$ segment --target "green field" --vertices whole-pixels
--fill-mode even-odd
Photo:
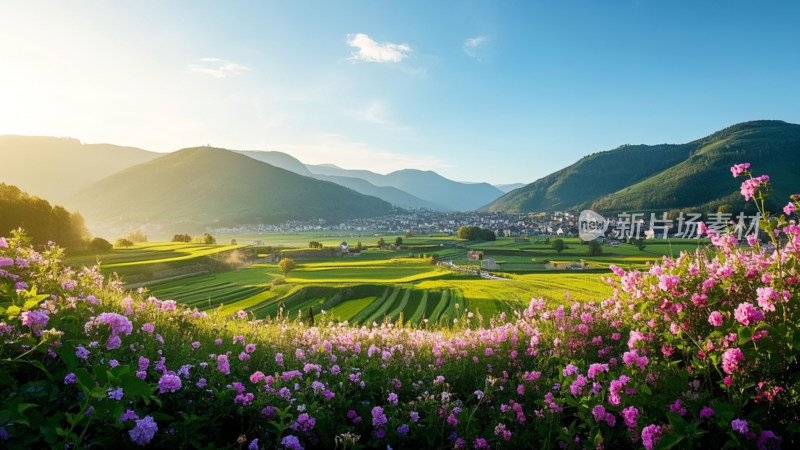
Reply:
[[[236,238],[242,245],[161,243],[138,244],[128,249],[116,249],[99,257],[104,273],[115,271],[131,277],[144,270],[153,273],[170,273],[185,267],[185,274],[150,283],[146,287],[160,299],[171,299],[204,310],[217,309],[226,315],[243,309],[258,319],[280,315],[307,320],[312,313],[315,320],[346,320],[357,325],[403,318],[407,322],[445,325],[459,319],[468,311],[486,318],[525,307],[532,297],[542,297],[551,305],[576,301],[598,301],[611,295],[611,288],[599,281],[611,263],[624,267],[640,267],[667,254],[677,255],[682,250],[696,250],[698,241],[678,241],[650,240],[642,251],[627,243],[615,248],[604,245],[602,256],[588,257],[588,248],[576,239],[564,239],[568,247],[559,254],[544,242],[515,243],[512,237],[490,242],[469,243],[448,236],[404,237],[404,246],[394,250],[374,248],[377,237],[322,236],[311,234],[251,236],[264,244],[259,248],[245,245],[241,235]],[[285,276],[274,263],[255,263],[242,268],[199,273],[190,270],[210,261],[218,263],[233,252],[263,255],[264,247],[281,245],[305,248],[311,240],[334,246],[344,240],[371,246],[356,257],[331,256],[296,260],[297,268]],[[500,265],[503,279],[485,279],[432,263],[428,256],[476,269],[480,262],[467,260],[467,250],[482,250],[485,259],[492,258]],[[74,255],[67,260],[74,266],[95,263],[94,255]],[[549,270],[554,266],[582,262],[594,270]],[[394,236],[385,236],[385,242],[394,242]]]

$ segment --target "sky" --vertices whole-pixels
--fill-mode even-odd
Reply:
[[[742,121],[772,118],[800,124],[800,26],[800,1],[580,1],[197,1],[0,1],[0,134],[70,136],[87,143],[112,143],[165,153],[202,144],[232,149],[284,151],[308,164],[332,163],[345,168],[385,173],[405,168],[432,170],[457,181],[501,183],[532,182],[589,154],[628,144],[685,143]]]

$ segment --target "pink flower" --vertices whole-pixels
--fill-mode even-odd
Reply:
[[[746,325],[754,324],[759,322],[764,319],[764,314],[753,305],[750,303],[746,302],[740,304],[734,312],[734,316],[741,324]]]
[[[724,372],[728,374],[732,374],[739,369],[739,362],[745,360],[744,356],[739,348],[731,348],[726,351],[722,356],[722,363]]]
[[[749,170],[750,164],[748,163],[740,163],[742,164],[737,164],[731,167],[730,169],[735,179],[737,177],[744,173],[748,168]]]
[[[723,323],[723,319],[724,319],[721,313],[717,311],[713,311],[709,316],[708,321],[712,326],[718,327],[722,325]]]
[[[661,431],[661,427],[657,425],[653,424],[645,427],[642,431],[641,436],[643,445],[647,450],[651,450],[659,440]]]
[[[796,211],[796,207],[794,203],[790,202],[785,206],[784,206],[783,210],[786,215],[789,216],[795,212]]]
[[[777,292],[771,287],[764,287],[760,288],[757,288],[758,304],[763,310],[768,311],[775,311],[775,307],[772,301],[779,301],[780,298]]]

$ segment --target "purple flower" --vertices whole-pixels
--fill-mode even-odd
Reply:
[[[743,419],[734,419],[731,424],[732,429],[735,431],[739,432],[741,434],[746,434],[749,432],[747,420]]]
[[[230,375],[230,367],[227,355],[223,354],[217,357],[217,369],[221,372],[226,375]]]
[[[375,406],[371,412],[373,419],[372,423],[374,427],[379,427],[387,423],[387,419],[382,408],[379,406]]]
[[[491,448],[486,439],[480,438],[476,438],[473,444],[473,448],[477,450],[490,450]]]
[[[76,356],[80,359],[87,360],[90,353],[86,348],[81,345],[76,348],[76,353],[75,351]]]
[[[130,420],[135,420],[139,419],[138,415],[133,410],[127,409],[122,415],[119,420],[119,422],[124,422]]]
[[[396,393],[390,393],[388,396],[387,401],[389,404],[396,405],[398,404],[398,397]]]
[[[144,418],[136,421],[136,425],[129,433],[131,440],[141,446],[148,444],[158,430],[158,426],[151,416],[147,416]]]
[[[119,401],[122,399],[123,395],[123,388],[119,388],[115,390],[108,389],[108,397],[113,399]]]
[[[180,377],[172,373],[165,373],[159,380],[159,393],[162,394],[166,392],[174,392],[178,390],[182,387],[182,383]]]
[[[621,411],[620,413],[624,419],[625,423],[628,428],[633,429],[637,428],[637,420],[640,414],[638,409],[633,406],[629,406]]]
[[[710,407],[704,407],[700,412],[700,417],[703,418],[709,418],[715,415],[715,414],[714,410]]]
[[[411,411],[409,415],[412,422],[416,423],[419,419],[419,413],[415,411]]]
[[[403,424],[396,429],[397,433],[401,436],[406,436],[409,430],[409,426],[407,424]]]
[[[25,311],[20,314],[20,318],[22,319],[22,326],[28,326],[32,328],[37,328],[44,327],[48,323],[49,319],[49,313],[47,310],[39,310]]]
[[[64,380],[64,384],[67,385],[72,384],[76,384],[77,382],[77,378],[75,374],[76,373],[70,373],[65,376]]]
[[[316,419],[311,417],[307,413],[303,413],[298,416],[296,421],[289,427],[292,429],[299,432],[307,432],[313,429],[315,425]]]
[[[293,435],[286,435],[281,441],[281,445],[285,447],[290,450],[304,450],[304,447],[300,443],[299,439]]]
[[[248,446],[248,450],[258,450],[259,446],[258,442],[259,440],[260,439],[256,438],[252,440]]]

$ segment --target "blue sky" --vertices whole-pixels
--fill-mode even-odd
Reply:
[[[0,134],[72,136],[90,143],[107,142],[165,152],[196,145],[284,151],[307,163],[327,163],[384,173],[401,168],[431,169],[458,181],[531,182],[586,155],[626,144],[683,143],[746,120],[776,119],[800,123],[799,2],[621,1],[555,1],[487,2],[423,1],[161,2],[145,0],[118,2],[72,1],[8,2],[0,7]]]

